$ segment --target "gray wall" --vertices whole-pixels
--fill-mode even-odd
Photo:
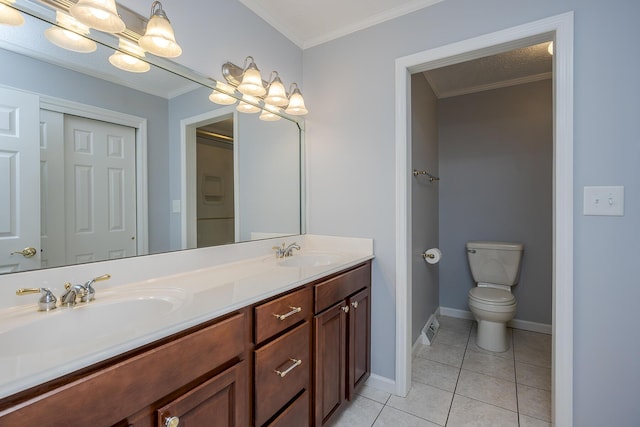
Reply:
[[[446,0],[427,8],[304,51],[304,93],[309,111],[306,135],[309,179],[310,233],[374,238],[376,258],[373,265],[372,322],[372,366],[374,374],[393,379],[395,374],[395,143],[394,65],[396,58],[574,10],[574,187],[575,204],[574,225],[574,422],[576,426],[636,425],[640,415],[637,397],[640,393],[640,340],[635,339],[636,307],[640,295],[634,258],[637,238],[640,234],[640,167],[640,146],[637,135],[637,115],[640,108],[640,81],[637,77],[640,60],[638,53],[640,3],[635,0],[618,0],[606,3],[593,0],[541,0],[534,2],[503,0]],[[625,185],[625,217],[587,217],[582,215],[582,188],[588,185]]]
[[[440,281],[440,306],[468,311],[467,298],[468,290],[475,285],[469,269],[464,244],[468,240],[520,241],[525,247],[519,284],[511,288],[518,301],[516,319],[551,324],[552,318],[552,180],[553,149],[552,85],[549,80],[438,100],[438,122],[440,151],[440,240],[442,249],[448,256],[441,262]]]
[[[421,254],[427,249],[439,247],[438,210],[439,187],[438,182],[431,182],[424,176],[418,176],[411,181],[412,219],[412,342],[415,342],[425,324],[438,307],[439,295],[439,264],[432,265],[425,262]],[[413,169],[425,170],[437,176],[439,174],[438,151],[437,100],[423,74],[412,75],[411,111],[412,117],[411,156]]]
[[[169,156],[169,143],[167,132],[168,103],[166,99],[141,92],[28,57],[0,49],[0,63],[10,67],[11,72],[2,72],[0,76],[0,84],[72,101],[146,118],[148,143],[147,147],[148,175],[149,249],[151,253],[169,250],[169,217],[167,207],[169,203],[167,164]]]

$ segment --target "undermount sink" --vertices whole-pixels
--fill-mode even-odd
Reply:
[[[48,312],[37,312],[27,313],[15,322],[9,320],[0,329],[0,340],[3,344],[0,350],[0,358],[33,355],[58,349],[69,351],[78,346],[99,346],[108,342],[112,338],[120,340],[136,333],[140,327],[155,323],[181,307],[185,299],[183,294],[177,290],[170,292],[163,290],[162,294],[147,293],[127,296],[111,296],[103,298],[98,294],[95,301],[90,303],[79,303],[73,307],[60,307]]]
[[[306,253],[301,254],[296,254],[278,261],[278,265],[286,267],[293,267],[297,268],[314,267],[328,266],[336,263],[343,258],[341,255],[330,253]]]

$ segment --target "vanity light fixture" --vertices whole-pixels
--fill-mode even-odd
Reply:
[[[244,113],[256,113],[260,111],[260,108],[252,104],[253,103],[257,104],[259,101],[259,99],[253,96],[249,95],[245,95],[236,108],[237,111]],[[245,100],[248,101],[250,102],[245,102]]]
[[[138,41],[140,47],[155,55],[163,57],[174,58],[180,56],[183,51],[176,41],[174,32],[169,20],[162,7],[162,4],[158,1],[153,1],[151,8],[151,15],[146,27],[145,33]]]
[[[234,88],[231,86],[221,82],[216,82],[216,87],[209,96],[210,101],[220,105],[231,105],[236,103],[237,99],[229,94],[234,92]]]
[[[150,70],[150,65],[146,62],[138,58],[144,58],[144,50],[137,45],[124,39],[119,39],[119,50],[115,51],[109,58],[109,62],[114,66],[125,71],[137,73],[143,73]]]
[[[240,92],[246,95],[262,97],[266,92],[260,73],[252,57],[248,56],[245,60],[245,66],[242,78],[242,80],[237,88]],[[251,60],[248,66],[246,65],[248,60]]]
[[[15,0],[0,0],[0,24],[12,26],[20,26],[24,24],[24,18],[21,13],[9,5],[15,3]]]
[[[115,0],[79,0],[76,4],[72,5],[69,9],[70,14],[79,21],[89,27],[98,30],[109,33],[119,33],[124,31],[126,27],[124,22],[118,14]]]
[[[297,83],[292,83],[290,90],[289,102],[288,106],[284,112],[291,115],[305,115],[309,113],[305,106],[304,100],[300,91],[298,87]],[[291,89],[295,86],[295,89]]]
[[[286,107],[285,113],[292,115],[302,115],[309,114],[297,83],[292,83],[289,94],[288,95],[277,71],[273,71],[271,76],[275,75],[270,82],[264,82],[261,78],[258,70],[252,57],[248,56],[245,60],[245,68],[242,68],[230,62],[226,62],[222,67],[222,74],[229,84],[236,87],[242,93],[258,97],[264,100],[265,106]],[[250,61],[249,66],[246,65]]]
[[[89,53],[93,52],[98,48],[94,41],[83,36],[89,34],[89,28],[72,17],[56,10],[56,19],[57,25],[54,25],[44,31],[45,37],[53,44],[64,49],[81,53]]]
[[[287,106],[289,102],[284,84],[282,82],[277,71],[273,71],[271,75],[275,74],[274,78],[270,80],[267,96],[265,98],[265,103],[275,106],[282,107]]]

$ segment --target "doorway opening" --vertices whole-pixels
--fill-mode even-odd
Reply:
[[[403,396],[407,394],[411,383],[412,312],[411,307],[412,259],[411,244],[412,228],[410,188],[413,177],[411,172],[410,137],[411,128],[410,103],[411,74],[417,73],[492,55],[551,40],[555,43],[553,78],[554,123],[553,136],[553,201],[552,322],[553,326],[552,363],[552,420],[557,425],[572,425],[573,317],[573,131],[573,92],[573,16],[571,12],[509,29],[429,50],[396,60],[396,158],[397,188],[396,237],[396,394]]]

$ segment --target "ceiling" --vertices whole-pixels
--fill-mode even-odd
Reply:
[[[549,41],[498,54],[439,68],[424,72],[425,76],[437,98],[444,98],[537,81],[552,78],[553,56],[548,52]]]
[[[435,4],[442,0],[297,0],[238,0],[297,45],[304,49],[335,39],[354,32]]]

